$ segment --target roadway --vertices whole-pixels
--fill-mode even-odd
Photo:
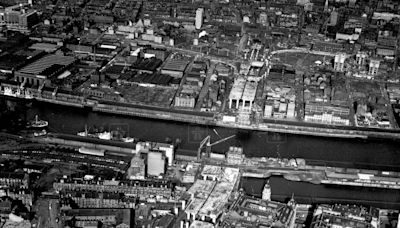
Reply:
[[[209,67],[207,71],[206,77],[203,84],[202,88],[199,94],[195,108],[195,110],[200,111],[201,108],[204,101],[204,99],[207,95],[208,93],[211,80],[211,77],[215,69],[216,65],[214,62],[211,62]]]
[[[59,213],[60,209],[60,207],[59,203],[57,199],[53,199],[39,198],[37,201],[33,210],[36,214],[38,221],[37,228],[61,228],[63,227],[61,222],[57,222],[58,220]]]

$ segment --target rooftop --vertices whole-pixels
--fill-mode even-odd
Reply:
[[[247,81],[243,92],[242,99],[245,100],[254,100],[256,94],[257,84],[259,83],[252,81]]]
[[[202,221],[195,220],[190,226],[189,228],[212,228],[215,226],[210,223]]]
[[[223,170],[222,171],[222,167],[218,166],[209,165],[205,165],[201,174],[204,176],[206,175],[210,175],[217,176],[221,175]]]
[[[229,168],[227,167],[223,169],[222,178],[215,186],[208,198],[199,212],[201,214],[216,218],[222,212],[224,207],[228,200],[233,190],[239,175],[239,169],[235,168]]]
[[[102,216],[115,216],[116,218],[116,224],[125,224],[129,226],[131,225],[132,221],[131,222],[131,217],[133,217],[133,210],[131,209],[101,209],[91,208],[89,209],[73,209],[64,211],[64,215],[68,217],[76,217],[78,221],[79,219],[80,221],[79,217],[87,217],[91,216],[95,217]]]
[[[71,64],[75,61],[74,57],[52,54],[44,57],[24,67],[20,70],[18,71],[21,73],[32,74],[36,75],[47,74],[47,75],[51,73],[50,71],[52,71],[56,70],[55,68],[65,67]]]
[[[189,62],[186,60],[180,60],[175,59],[167,61],[163,68],[165,70],[181,71],[182,73],[185,70]]]
[[[246,79],[241,77],[236,79],[233,86],[229,97],[231,98],[229,99],[241,99],[246,83]]]

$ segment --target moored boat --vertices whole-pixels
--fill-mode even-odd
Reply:
[[[28,123],[28,127],[33,128],[44,128],[48,126],[48,121],[42,120],[41,121],[38,117],[38,115],[36,115],[34,120]]]

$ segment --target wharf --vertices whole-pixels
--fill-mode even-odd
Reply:
[[[305,159],[293,159],[263,158],[245,158],[241,163],[237,163],[234,165],[221,160],[203,158],[203,162],[207,164],[220,165],[238,168],[240,169],[242,177],[259,178],[265,179],[274,176],[282,176],[287,180],[299,182],[307,182],[315,184],[323,184],[340,185],[355,186],[390,189],[400,189],[400,172],[384,171],[362,169],[346,168],[311,165],[307,165]]]
[[[256,168],[249,166],[241,166],[242,174],[243,177],[263,178],[268,178],[271,176],[283,176],[286,180],[308,182],[315,184],[323,184],[340,185],[355,186],[368,187],[392,189],[400,189],[400,173],[394,172],[384,172],[373,170],[346,169],[333,167],[311,166],[307,165],[299,167],[293,166],[288,166],[278,167],[274,166],[265,166]]]
[[[133,106],[114,105],[110,104],[100,103],[93,107],[93,111],[124,115],[141,117],[145,118],[154,119],[167,120],[181,122],[186,122],[195,124],[206,125],[213,123],[214,115],[212,114],[203,115],[199,112],[195,112],[179,110],[155,108],[154,107],[138,106],[139,105]]]
[[[342,185],[392,189],[400,189],[400,172],[384,171],[361,169],[345,168],[307,165],[303,159],[290,159],[292,160],[273,158],[246,158],[239,164],[231,165],[223,161],[217,161],[214,159],[207,159],[203,161],[207,164],[217,164],[229,167],[239,168],[243,177],[264,178],[268,178],[272,176],[283,176],[286,180],[308,182],[315,184],[321,184]],[[85,147],[100,150],[105,150],[110,152],[111,154],[124,157],[128,157],[135,153],[136,144],[109,140],[105,140],[64,134],[50,134],[44,137],[37,137],[29,138],[28,141],[39,143],[38,145],[61,145],[69,147],[78,148]],[[32,145],[31,149],[37,147],[33,144],[29,143],[20,148],[10,145],[5,149],[8,151],[12,148],[17,149],[27,149]],[[3,137],[15,140],[22,140],[21,136],[16,136],[8,134],[3,134]],[[178,161],[179,154],[175,157]]]
[[[267,123],[247,125],[234,123],[226,123],[217,120],[216,115],[210,115],[212,113],[207,113],[208,115],[201,115],[197,112],[185,111],[171,109],[165,110],[154,110],[146,109],[146,107],[138,108],[132,108],[125,106],[106,104],[98,104],[93,107],[94,111],[117,114],[142,117],[152,119],[168,120],[172,121],[189,123],[203,125],[246,130],[254,130],[258,131],[282,133],[316,136],[342,138],[357,138],[366,139],[370,137],[375,138],[381,138],[400,139],[400,132],[396,131],[390,132],[367,130],[362,129],[358,130],[339,129],[313,126],[314,127],[297,125],[291,125],[283,123]]]
[[[40,137],[30,139],[39,143],[50,144],[62,145],[67,146],[78,148],[84,147],[93,149],[111,151],[116,153],[120,153],[122,155],[131,155],[135,152],[135,148],[136,144],[134,143],[128,143],[110,140],[105,140],[87,137],[78,136],[65,134],[49,134],[45,137]]]
[[[43,102],[82,108],[86,107],[91,109],[96,112],[101,112],[105,113],[140,117],[144,118],[164,120],[187,123],[210,126],[248,130],[304,135],[315,136],[341,138],[359,138],[363,139],[372,138],[383,138],[400,140],[400,131],[393,129],[388,130],[376,129],[369,129],[353,127],[345,127],[339,128],[335,126],[329,126],[325,125],[317,126],[316,125],[310,126],[299,123],[281,121],[272,123],[263,123],[246,125],[235,123],[227,123],[219,120],[220,114],[214,113],[175,109],[163,107],[145,106],[146,105],[122,103],[105,101],[92,101],[86,100],[80,97],[73,101],[69,101],[55,97],[51,98],[34,97],[33,99]],[[4,96],[20,99],[25,99],[30,100],[20,95],[11,95],[0,92]]]
[[[70,102],[57,99],[40,98],[38,97],[39,98],[34,98],[39,101],[46,102],[54,104],[69,106],[77,107],[82,108],[86,107],[81,103],[71,102]]]

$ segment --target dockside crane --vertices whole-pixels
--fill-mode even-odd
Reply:
[[[200,143],[198,150],[197,156],[197,160],[200,161],[202,152],[202,150],[205,146],[206,151],[205,152],[207,156],[209,156],[211,152],[211,147],[218,144],[228,140],[235,137],[237,135],[232,135],[225,138],[223,138],[215,142],[211,143],[210,140],[210,135],[209,135],[203,139]],[[220,135],[216,132],[216,133],[218,136]],[[214,131],[215,133],[215,130]]]

